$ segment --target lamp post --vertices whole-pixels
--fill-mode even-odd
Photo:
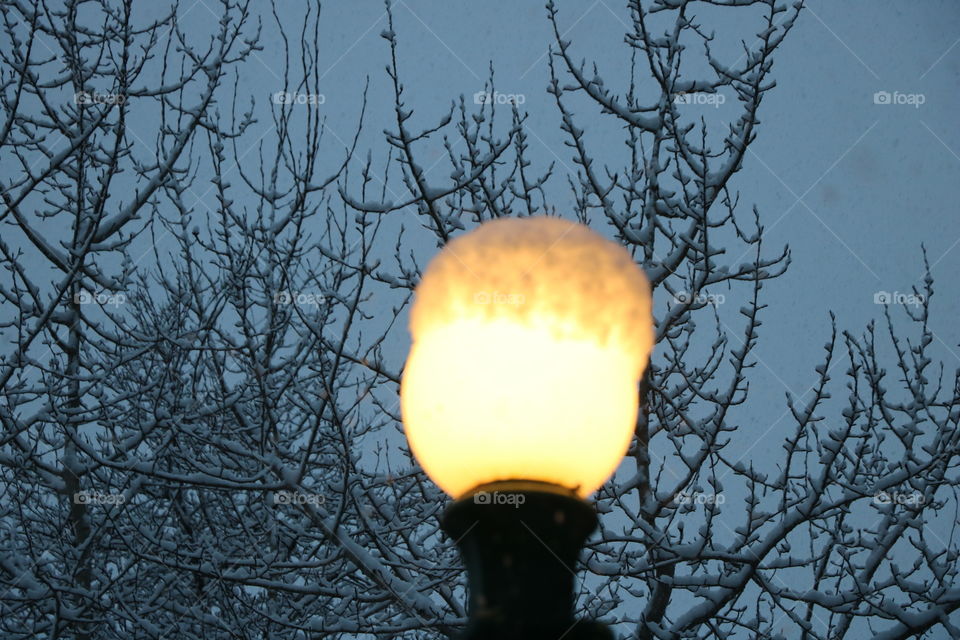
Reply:
[[[638,384],[654,344],[649,283],[626,250],[582,225],[554,218],[495,219],[452,241],[432,260],[417,288],[410,321],[412,344],[401,384],[401,407],[406,434],[413,452],[428,476],[455,500],[444,515],[443,529],[457,542],[468,572],[469,620],[463,639],[538,640],[610,638],[609,630],[595,622],[573,620],[574,566],[583,543],[596,526],[596,515],[585,499],[610,477],[628,448],[638,412]]]

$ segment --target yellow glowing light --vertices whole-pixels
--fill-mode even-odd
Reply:
[[[452,496],[459,497],[479,485],[505,480],[534,480],[567,487],[586,498],[612,474],[628,448],[638,410],[637,385],[652,349],[653,337],[649,282],[626,250],[584,226],[554,217],[493,220],[450,242],[429,265],[417,289],[409,321],[413,342],[402,379],[401,406],[406,434],[413,452],[431,479]]]

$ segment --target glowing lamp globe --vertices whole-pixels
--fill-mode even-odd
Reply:
[[[449,242],[428,266],[416,290],[410,320],[412,343],[401,384],[401,411],[410,447],[430,479],[456,499],[483,485],[507,481],[545,482],[587,497],[612,475],[628,448],[638,412],[638,385],[654,342],[649,281],[626,249],[580,224],[549,217],[495,219]]]

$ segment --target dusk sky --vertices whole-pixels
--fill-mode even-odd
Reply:
[[[830,330],[829,311],[836,313],[838,328],[858,335],[871,319],[882,320],[884,307],[874,299],[889,294],[893,319],[906,327],[902,303],[913,304],[912,287],[922,285],[924,246],[936,281],[930,323],[946,368],[960,364],[960,283],[960,214],[955,191],[960,172],[960,133],[956,116],[960,93],[960,5],[950,0],[901,3],[894,0],[811,1],[774,59],[775,88],[764,96],[757,137],[732,185],[740,191],[739,219],[751,224],[754,205],[765,228],[765,253],[776,254],[789,244],[792,262],[786,275],[765,285],[763,323],[751,380],[751,401],[735,411],[754,457],[777,452],[789,420],[783,394],[807,397]],[[403,0],[394,4],[393,19],[406,102],[415,128],[431,127],[463,97],[468,110],[479,110],[478,97],[493,70],[501,138],[508,130],[509,100],[516,100],[526,121],[534,170],[554,164],[554,175],[546,190],[559,214],[570,210],[571,196],[565,176],[576,169],[552,96],[547,94],[549,47],[555,43],[545,8],[540,2],[431,2]],[[325,153],[319,162],[333,174],[354,135],[366,82],[369,102],[357,151],[382,169],[388,149],[381,131],[395,127],[388,64],[387,14],[381,1],[322,4],[319,36],[319,106],[324,121]],[[257,121],[240,142],[241,168],[249,175],[257,173],[258,145],[271,146],[276,124],[269,112],[276,92],[284,88],[284,45],[276,20],[291,27],[285,31],[294,50],[307,4],[296,4],[274,17],[264,11],[261,45],[237,79],[237,112],[254,101]],[[625,8],[609,0],[558,4],[561,35],[591,70],[593,63],[612,90],[624,92],[629,75],[629,48],[622,42],[629,18]],[[622,130],[592,104],[574,95],[578,123],[603,162],[616,169],[624,159]],[[730,21],[732,12],[701,7],[702,22],[716,34],[714,53],[733,66],[742,56],[741,41],[756,47],[758,25]],[[727,122],[738,114],[733,95],[688,106],[692,118],[723,135]],[[737,343],[743,290],[713,290],[723,330]],[[430,140],[420,148],[427,176],[438,185],[449,184],[449,165],[439,141]],[[180,6],[182,27],[207,34],[218,8],[199,0]],[[410,342],[405,325],[393,327],[385,356],[399,370]],[[187,196],[197,222],[215,207],[214,190],[201,183]],[[175,246],[167,234],[139,238],[136,254],[144,258]],[[421,245],[417,233],[407,233],[407,246],[424,266],[437,248],[429,237]],[[414,206],[388,214],[387,227],[417,228]],[[386,199],[402,202],[408,195],[393,171]],[[161,14],[161,6],[138,6],[144,17]],[[734,266],[751,256],[730,254],[727,261]],[[135,152],[148,159],[146,139]],[[657,297],[655,313],[670,301]],[[844,362],[836,361],[835,374],[843,374]],[[384,313],[397,299],[383,299]],[[142,120],[148,131],[157,121]]]
[[[948,0],[924,2],[812,0],[775,58],[774,75],[778,86],[766,96],[761,108],[759,134],[733,184],[740,190],[741,216],[748,220],[751,206],[756,205],[767,232],[765,247],[771,253],[789,243],[793,263],[785,276],[764,288],[767,304],[752,384],[754,393],[744,416],[766,430],[785,412],[784,392],[803,397],[812,383],[830,327],[829,310],[836,312],[838,327],[858,334],[870,319],[882,319],[883,306],[873,303],[878,292],[909,296],[923,276],[921,244],[926,247],[936,283],[931,323],[947,366],[960,364],[960,331],[956,322],[960,307],[960,214],[955,191],[960,172],[960,132],[956,116],[960,93],[960,5]],[[434,122],[462,95],[471,107],[493,67],[497,92],[522,96],[522,110],[528,112],[532,157],[542,166],[555,161],[559,176],[575,167],[560,131],[555,106],[547,93],[547,50],[553,39],[542,3],[493,2],[398,2],[393,12],[408,103],[419,126]],[[364,81],[370,77],[369,141],[375,160],[382,159],[384,146],[377,132],[393,124],[385,70],[389,47],[379,34],[387,27],[383,3],[371,0],[323,6],[321,81],[330,130],[349,142]],[[628,49],[622,39],[629,19],[620,3],[597,0],[559,4],[562,35],[589,64],[595,62],[608,85],[623,90],[628,73]],[[739,39],[756,44],[742,24],[726,24],[728,11],[703,11],[722,48],[735,61]],[[588,137],[618,153],[621,137],[590,104],[577,113]],[[275,33],[267,29],[262,64],[256,96],[281,83]],[[711,125],[722,124],[729,104],[690,106]],[[554,179],[554,205],[561,213],[570,194]],[[740,306],[735,293],[718,291],[732,310]],[[430,174],[442,182],[444,162]],[[902,320],[902,309],[893,308],[893,317]],[[191,9],[202,17],[203,5]]]
[[[0,234],[0,636],[114,639],[131,637],[224,638],[449,638],[488,613],[471,603],[459,552],[473,547],[470,519],[499,555],[489,561],[512,594],[533,576],[500,533],[532,514],[567,547],[561,583],[581,556],[577,610],[634,637],[796,637],[800,626],[834,637],[941,637],[958,613],[956,521],[960,350],[960,3],[956,0],[704,0],[437,0],[90,2],[0,3],[0,97],[6,108],[0,138],[4,201]],[[487,220],[489,235],[431,283],[416,288],[429,261]],[[424,322],[411,357],[410,304],[418,289],[443,321]],[[482,511],[489,487],[532,501],[528,512]],[[650,361],[649,287],[637,265],[647,268],[659,331]],[[589,228],[548,220],[491,221],[542,214],[581,219]],[[427,450],[455,480],[445,487],[420,454]],[[838,337],[829,370],[823,366],[833,313]],[[517,266],[559,245],[548,267]],[[767,279],[787,246],[790,264],[784,276]],[[933,281],[933,299],[926,300],[924,255]],[[876,321],[877,360],[864,330]],[[403,103],[395,107],[394,60]]]

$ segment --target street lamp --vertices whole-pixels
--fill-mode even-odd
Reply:
[[[609,633],[602,625],[573,619],[573,569],[581,546],[596,525],[595,511],[583,500],[611,476],[628,448],[638,412],[638,384],[654,344],[649,282],[625,249],[579,224],[548,217],[497,219],[451,241],[429,265],[417,288],[410,321],[412,344],[401,384],[401,407],[406,434],[413,452],[429,477],[456,500],[444,515],[443,528],[457,542],[467,568],[470,618],[464,639],[606,638]]]

